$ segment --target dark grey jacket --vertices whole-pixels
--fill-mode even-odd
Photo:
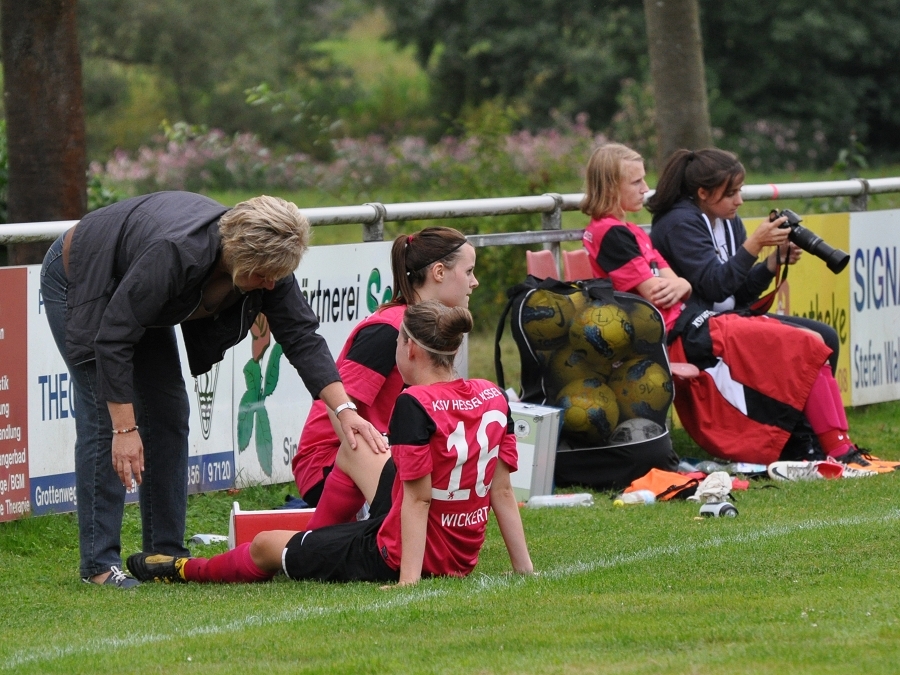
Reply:
[[[733,240],[729,235],[729,258],[725,263],[719,259],[709,227],[700,209],[691,200],[683,199],[674,204],[671,209],[653,217],[650,235],[654,246],[670,264],[674,272],[691,283],[693,290],[692,297],[701,300],[710,306],[734,295],[737,310],[748,306],[768,287],[774,276],[763,263],[759,263],[742,245],[747,238],[746,230],[740,218],[736,216],[726,228],[726,233],[733,233]]]
[[[78,223],[70,244],[66,325],[66,351],[71,364],[96,359],[99,386],[98,400],[126,403],[133,402],[133,351],[148,327],[179,325],[199,306],[203,285],[220,256],[219,218],[229,209],[204,196],[185,192],[161,192],[126,200],[88,214]],[[181,325],[192,375],[204,373],[223,358],[225,351],[243,339],[260,311],[265,314],[276,340],[314,398],[327,385],[340,379],[325,340],[317,333],[319,322],[301,293],[293,274],[277,283],[272,291],[254,290],[216,316],[192,320]]]

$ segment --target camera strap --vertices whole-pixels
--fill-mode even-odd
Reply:
[[[776,258],[779,269],[781,272],[781,277],[777,282],[774,290],[762,296],[749,306],[749,312],[754,315],[760,315],[768,313],[775,300],[777,294],[781,286],[785,281],[788,274],[788,270],[789,266],[786,260],[783,264],[780,258],[780,249],[776,249]],[[774,276],[778,278],[778,270]]]

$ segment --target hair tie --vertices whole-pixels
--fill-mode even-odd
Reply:
[[[688,155],[687,160],[689,162],[694,160],[695,158],[695,153],[694,151],[690,151]]]
[[[407,238],[406,243],[407,245],[411,244],[414,238],[414,235],[408,235]]]
[[[404,321],[401,324],[401,328],[406,336],[418,346],[425,351],[438,355],[450,356],[456,354],[458,350],[448,351],[442,351],[427,346],[415,337],[414,337],[406,326]]]
[[[469,242],[464,238],[461,241],[449,250],[443,253],[436,258],[427,262],[424,264],[412,270],[412,272],[417,272],[424,269],[433,264],[445,258],[460,248],[465,244]]]

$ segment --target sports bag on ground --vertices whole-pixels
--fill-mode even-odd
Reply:
[[[664,345],[665,330],[661,315],[650,303],[636,295],[614,291],[610,282],[603,279],[569,282],[527,276],[526,281],[507,290],[509,300],[499,320],[495,343],[495,364],[498,384],[506,388],[499,347],[508,316],[521,361],[521,401],[562,408],[562,433],[556,458],[555,479],[557,486],[582,485],[598,490],[621,489],[653,468],[675,470],[678,461],[665,425],[673,394],[672,378]]]

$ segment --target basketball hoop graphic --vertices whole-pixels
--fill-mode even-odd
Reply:
[[[212,409],[215,393],[219,368],[219,363],[215,363],[209,372],[200,375],[195,378],[195,390],[199,408],[201,429],[202,435],[205,440],[209,439],[211,427]]]

